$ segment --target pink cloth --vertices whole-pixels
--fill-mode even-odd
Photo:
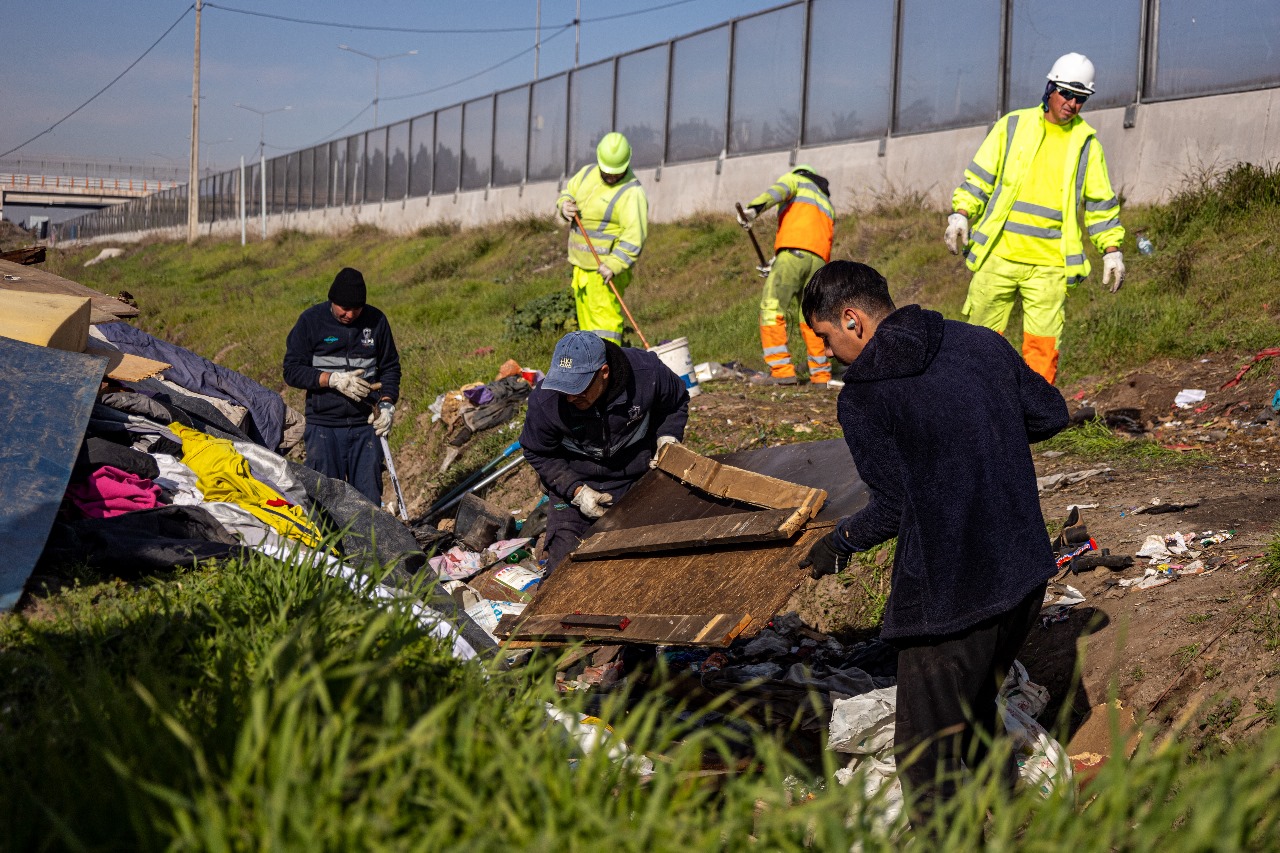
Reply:
[[[159,505],[158,498],[161,489],[149,479],[109,466],[103,466],[90,474],[86,482],[73,484],[68,487],[66,495],[87,518],[108,518],[139,510],[153,508]]]

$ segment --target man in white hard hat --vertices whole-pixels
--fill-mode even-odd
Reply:
[[[623,320],[622,305],[609,284],[621,294],[629,283],[647,236],[648,201],[642,187],[630,168],[631,146],[623,133],[611,132],[603,137],[597,147],[597,164],[585,166],[570,179],[556,202],[560,215],[570,223],[568,254],[573,270],[572,286],[579,329],[591,332],[616,344],[622,344]],[[575,214],[580,220],[584,233],[574,221]]]
[[[1084,230],[1104,259],[1102,281],[1114,294],[1122,285],[1126,270],[1120,249],[1125,233],[1120,223],[1120,204],[1110,182],[1105,157],[1094,129],[1078,115],[1083,105],[1094,92],[1095,68],[1083,54],[1069,53],[1059,57],[1049,72],[1040,106],[1012,111],[996,122],[965,171],[963,182],[954,192],[944,239],[952,254],[963,254],[973,275],[963,310],[970,322],[1004,333],[1016,295],[1022,295],[1024,318],[1022,354],[1030,367],[1051,383],[1055,381],[1068,290],[1089,276],[1090,265],[1085,255],[1078,212],[1083,207]]]

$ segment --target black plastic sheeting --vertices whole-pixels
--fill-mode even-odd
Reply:
[[[0,611],[12,611],[41,553],[67,486],[108,360],[101,357],[65,352],[0,337],[0,496],[0,540],[5,550],[5,559],[0,562]]]

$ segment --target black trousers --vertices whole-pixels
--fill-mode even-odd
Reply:
[[[894,641],[899,648],[895,740],[895,753],[906,793],[917,800],[916,823],[931,815],[934,805],[954,795],[962,766],[974,767],[987,756],[987,743],[997,731],[996,697],[1000,686],[1042,608],[1045,585],[1041,584],[1010,610],[953,635]],[[1001,773],[1010,791],[1017,780],[1017,766],[1011,754]]]

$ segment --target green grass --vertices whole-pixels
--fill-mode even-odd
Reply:
[[[0,662],[3,666],[0,793],[9,849],[274,849],[575,850],[846,849],[855,839],[874,851],[900,845],[873,831],[871,813],[856,785],[844,789],[832,781],[839,759],[827,751],[805,764],[786,749],[801,733],[785,718],[766,730],[714,700],[709,709],[730,715],[733,726],[712,723],[657,670],[645,695],[614,694],[589,708],[627,745],[631,759],[613,762],[602,748],[584,756],[545,710],[549,701],[575,716],[588,708],[584,696],[555,694],[550,664],[507,674],[453,661],[402,604],[375,603],[314,567],[255,558],[246,562],[204,566],[129,588],[115,582],[79,586],[45,602],[37,613],[0,619]],[[1279,830],[1280,736],[1271,729],[1250,748],[1191,763],[1181,747],[1143,748],[1132,761],[1110,761],[1082,796],[1023,794],[1006,803],[983,769],[934,820],[932,849],[965,850],[980,846],[1082,849],[1263,849]],[[707,777],[699,772],[708,758],[731,769],[739,756],[751,759],[743,768]],[[1204,723],[1214,733],[1240,709],[1223,704]],[[632,770],[643,755],[654,759],[654,773],[645,779]],[[810,799],[792,799],[797,783],[813,793]]]
[[[1111,430],[1103,420],[1096,418],[1065,430],[1053,437],[1036,445],[1036,452],[1054,450],[1070,453],[1080,458],[1100,461],[1135,460],[1140,462],[1189,463],[1202,463],[1208,458],[1200,452],[1183,453],[1166,448],[1153,441],[1126,437]]]

